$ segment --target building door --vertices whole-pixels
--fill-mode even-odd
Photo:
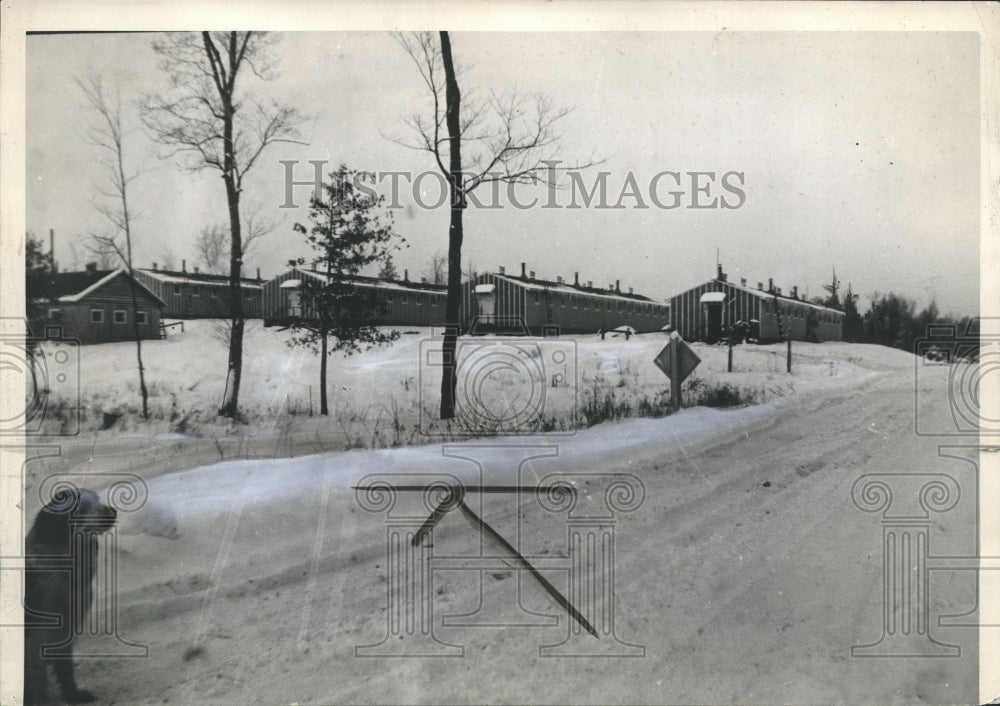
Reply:
[[[286,316],[290,318],[297,318],[301,316],[300,293],[297,289],[292,289],[290,288],[285,290],[286,296]]]
[[[706,323],[704,340],[709,343],[713,344],[719,341],[722,336],[722,323],[723,319],[722,312],[723,307],[721,303],[712,302],[704,304],[705,308],[705,319]]]

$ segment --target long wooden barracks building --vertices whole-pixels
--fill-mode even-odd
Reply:
[[[190,273],[186,267],[186,261],[182,261],[182,271],[159,269],[154,262],[152,269],[140,268],[134,270],[136,278],[165,302],[164,316],[178,318],[226,318],[230,316],[231,303],[229,287],[229,275],[220,275],[200,272],[196,266]],[[242,277],[240,286],[244,319],[261,318],[261,289],[263,282],[258,268],[256,279]]]
[[[739,284],[729,281],[720,264],[714,279],[680,293],[670,299],[670,323],[684,339],[714,342],[719,341],[726,329],[739,323],[746,323],[751,337],[763,343],[789,339],[801,341],[842,341],[844,312],[806,301],[800,297],[796,286],[786,295],[769,280],[767,288],[760,281],[754,289],[742,278]]]
[[[543,335],[547,333],[594,333],[628,325],[638,333],[662,330],[670,321],[669,306],[632,291],[622,292],[619,280],[606,288],[594,287],[592,281],[580,282],[578,273],[574,273],[574,281],[571,285],[559,277],[554,281],[536,278],[534,271],[528,272],[522,262],[520,276],[508,275],[502,266],[498,272],[480,274],[463,284],[461,309],[466,327],[476,324],[476,332],[494,331],[505,332],[522,321],[528,335]]]
[[[522,264],[521,277],[508,275],[502,266],[498,272],[479,274],[463,284],[460,305],[460,321],[463,333],[502,333],[536,335],[550,335],[562,333],[592,333],[628,325],[637,332],[661,330],[669,323],[669,307],[631,291],[622,292],[618,283],[605,289],[593,287],[592,282],[581,284],[576,274],[572,283],[539,279]],[[376,324],[426,326],[445,324],[447,286],[411,281],[405,275],[403,281],[356,276],[350,280],[369,294],[368,312]],[[301,281],[307,277],[323,279],[326,274],[301,267],[292,268],[262,286],[264,326],[287,324],[289,320],[310,315],[301,294]]]

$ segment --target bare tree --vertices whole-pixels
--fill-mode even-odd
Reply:
[[[164,248],[161,254],[160,258],[162,269],[170,271],[176,271],[177,264],[176,255],[168,248]]]
[[[227,224],[213,224],[202,228],[195,241],[195,249],[196,261],[208,272],[214,274],[224,274],[228,272],[231,246],[231,235]],[[273,219],[263,217],[258,210],[251,210],[244,218],[241,229],[243,261],[251,258],[258,241],[274,230],[275,224]]]
[[[106,90],[100,75],[92,75],[85,79],[75,80],[89,104],[98,114],[97,124],[88,129],[87,134],[91,142],[101,151],[103,158],[101,163],[105,170],[107,189],[97,186],[98,190],[108,199],[107,203],[100,204],[96,207],[109,223],[112,229],[109,234],[93,236],[97,251],[106,256],[114,253],[125,269],[129,278],[132,309],[131,314],[135,339],[143,418],[148,419],[148,394],[142,357],[141,335],[138,318],[137,285],[133,270],[133,243],[128,196],[128,186],[137,177],[136,173],[129,174],[126,170],[123,143],[124,135],[121,104],[120,87],[116,86],[111,94]]]
[[[449,235],[445,337],[443,341],[443,359],[450,362],[442,366],[440,417],[444,419],[454,418],[457,381],[455,366],[461,290],[461,250],[463,239],[463,213],[470,193],[484,183],[535,184],[541,182],[555,187],[553,175],[559,170],[582,169],[593,165],[597,161],[563,166],[556,157],[561,147],[555,124],[568,114],[568,109],[556,107],[543,95],[512,95],[504,97],[491,92],[487,99],[462,99],[448,32],[438,32],[438,42],[430,31],[395,36],[415,63],[432,99],[431,116],[417,113],[406,121],[417,137],[415,142],[395,141],[404,146],[431,153],[449,185],[451,213]]]
[[[170,78],[170,89],[163,95],[146,95],[143,100],[143,120],[155,140],[173,149],[185,168],[192,170],[210,168],[220,171],[226,189],[230,234],[229,262],[230,320],[231,329],[226,392],[219,414],[237,419],[242,366],[244,319],[240,282],[242,272],[244,238],[240,210],[240,200],[245,178],[268,146],[275,143],[299,142],[298,128],[303,119],[295,108],[253,100],[238,88],[238,80],[249,73],[261,79],[272,78],[274,74],[268,54],[271,37],[257,32],[205,32],[199,33],[171,33],[152,45],[161,58],[161,66]]]
[[[432,284],[441,285],[447,283],[447,271],[448,263],[447,258],[439,251],[434,253],[427,264],[423,276]]]
[[[477,274],[476,265],[470,258],[467,262],[463,272],[463,280],[468,281],[474,280]]]
[[[229,249],[230,232],[227,226],[220,224],[215,224],[203,227],[195,241],[196,261],[203,267],[206,272],[214,274],[223,274],[228,269],[229,259],[228,255]]]

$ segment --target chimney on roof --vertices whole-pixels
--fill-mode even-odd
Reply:
[[[55,259],[54,250],[54,229],[50,227],[50,251],[49,255],[50,265],[51,272],[54,274],[58,271]]]
[[[501,275],[505,275],[505,267],[503,266],[499,266],[498,269],[499,274]]]
[[[720,281],[722,281],[724,275],[721,263],[717,263],[717,275],[716,279]]]
[[[747,283],[747,282],[746,278],[741,278],[740,283],[741,281],[741,286],[746,287]]]
[[[614,290],[614,284],[609,284],[608,287],[608,291],[613,292]]]
[[[152,264],[152,268],[155,272],[157,270],[158,266],[156,262],[153,262]]]
[[[768,283],[768,292],[769,292],[773,293],[774,291],[773,278],[769,278]]]
[[[526,277],[526,263],[522,261],[521,266],[521,276],[522,280],[527,278]]]
[[[193,267],[193,272],[196,274],[200,273],[199,272],[199,268],[197,265]]]
[[[185,272],[186,274],[186,259],[182,259],[182,272]]]
[[[780,296],[782,292],[780,287],[776,287],[775,289],[775,293]]]
[[[592,281],[588,280],[587,283],[587,288],[592,288]]]
[[[258,281],[262,281],[261,280],[260,268],[258,266],[256,269],[256,277]]]
[[[798,297],[798,290],[797,286],[793,286],[791,292],[791,297],[797,299]]]
[[[408,278],[408,269],[404,268],[404,274],[403,281],[409,281]]]
[[[533,281],[535,278],[535,271],[529,271],[529,279]]]
[[[89,274],[96,274],[97,268],[97,263],[91,262],[86,264],[86,272]]]
[[[579,286],[579,274],[578,272],[574,272],[574,286]]]
[[[422,284],[426,284],[427,282],[427,278],[425,277],[421,277],[420,279],[420,283]]]
[[[564,281],[562,276],[557,276],[556,278],[557,284],[564,284]]]
[[[757,289],[762,291],[763,289],[763,284],[762,282],[758,282],[757,285]]]
[[[616,279],[614,291],[617,293],[620,293],[620,280]]]
[[[631,287],[629,287],[628,290],[629,295],[632,295],[633,293],[633,288]]]

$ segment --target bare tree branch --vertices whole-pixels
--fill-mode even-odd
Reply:
[[[105,160],[106,177],[111,186],[110,190],[97,189],[109,199],[109,203],[97,205],[97,209],[115,229],[108,235],[92,235],[93,249],[102,259],[109,258],[113,253],[124,267],[129,278],[132,309],[132,322],[136,348],[143,417],[148,420],[148,393],[141,350],[142,335],[139,327],[137,285],[133,272],[133,241],[127,188],[136,175],[129,176],[125,166],[120,85],[110,95],[98,73],[85,79],[74,79],[77,85],[98,117],[97,125],[90,127],[87,131],[91,141],[99,150]]]
[[[260,79],[270,78],[268,51],[271,40],[266,34],[254,32],[205,32],[198,33],[171,33],[153,45],[169,78],[171,88],[164,94],[147,94],[142,99],[142,118],[153,139],[168,149],[168,155],[180,158],[182,167],[191,170],[210,168],[220,171],[226,190],[230,235],[227,256],[229,261],[230,337],[227,386],[220,414],[238,419],[238,399],[242,368],[242,346],[244,325],[241,278],[246,246],[268,229],[258,224],[257,234],[249,227],[245,236],[240,207],[244,179],[269,145],[282,142],[301,144],[299,128],[305,120],[294,108],[254,101],[244,96],[238,83],[248,71]],[[199,254],[213,259],[222,252],[211,239],[217,235],[203,231],[205,252]]]

